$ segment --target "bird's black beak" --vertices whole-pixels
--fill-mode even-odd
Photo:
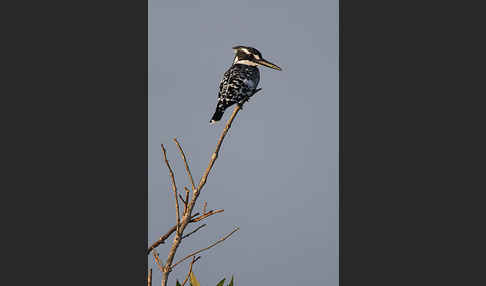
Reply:
[[[260,60],[255,60],[255,62],[261,65],[266,66],[270,68],[275,69],[281,71],[282,69],[278,66],[264,59],[258,59]]]

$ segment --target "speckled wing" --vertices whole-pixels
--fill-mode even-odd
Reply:
[[[218,97],[218,103],[214,114],[211,120],[211,122],[219,121],[225,110],[230,106],[241,101],[247,97],[251,96],[259,83],[259,71],[257,67],[245,65],[236,64],[226,71],[220,83]]]
[[[257,67],[250,66],[237,64],[232,66],[224,75],[223,79],[220,85],[220,90],[218,96],[218,100],[222,103],[227,107],[242,100],[246,97],[251,95],[256,88],[258,84],[259,80],[259,72]]]

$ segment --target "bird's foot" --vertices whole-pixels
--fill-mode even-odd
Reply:
[[[249,101],[249,97],[247,97],[243,99],[238,102],[237,101],[237,105],[240,107],[241,111],[243,108],[243,104]]]
[[[252,96],[259,92],[262,88],[257,88],[257,90],[256,88],[254,92],[253,92]]]

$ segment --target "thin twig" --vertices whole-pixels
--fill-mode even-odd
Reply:
[[[151,251],[157,247],[161,244],[164,244],[166,239],[173,233],[177,230],[175,224],[167,233],[162,236],[148,248],[147,253],[147,255],[149,255]],[[189,222],[189,223],[193,223],[198,222],[212,215],[219,213],[224,212],[224,209],[219,209],[217,210],[212,210],[203,215],[202,215],[198,217],[199,213],[194,214]]]
[[[224,209],[219,209],[217,210],[212,210],[198,217],[193,219],[190,221],[191,223],[200,221],[208,217],[217,213],[224,212]]]
[[[163,235],[155,242],[149,247],[147,251],[147,255],[149,255],[151,251],[157,247],[161,244],[164,244],[166,239],[173,233],[176,231],[176,225],[175,225],[170,229],[169,229],[167,233]],[[195,213],[191,218],[192,219],[199,215],[199,213]]]
[[[188,213],[185,214],[182,223],[181,222],[180,232],[176,232],[175,238],[170,250],[166,264],[167,271],[163,273],[163,275],[162,279],[163,283],[167,283],[168,275],[172,268],[171,265],[175,255],[175,253],[182,239],[182,233],[183,233],[186,226],[190,223],[199,221],[208,217],[214,214],[225,211],[223,209],[211,211],[196,218],[192,219],[189,221],[187,221],[186,216],[187,215],[192,211],[192,207],[191,209],[188,209]],[[193,202],[191,199],[191,203]]]
[[[161,272],[164,272],[164,267],[161,262],[159,256],[159,255],[155,249],[153,251],[153,255],[154,259],[158,266]]]
[[[189,194],[190,192],[188,188],[184,186],[185,192],[186,190],[185,199],[186,203],[185,208],[185,212],[187,211],[187,207],[189,202]]]
[[[173,139],[177,146],[181,154],[181,156],[184,162],[187,174],[190,180],[193,190],[194,192],[195,188],[195,184],[191,173],[190,170],[188,163],[186,159],[186,157],[183,150],[181,146],[175,137],[174,139]]]
[[[177,230],[175,224],[167,233],[162,236],[148,248],[147,253],[147,255],[149,255],[151,251],[157,247],[161,244],[164,244],[166,239],[173,233]],[[194,214],[189,222],[189,223],[193,223],[198,222],[212,215],[219,213],[224,212],[224,209],[219,209],[217,210],[212,210],[203,215],[202,215],[198,217],[199,213]]]
[[[163,152],[165,162],[169,170],[170,175],[172,183],[172,189],[174,193],[175,202],[176,206],[176,210],[177,216],[176,214],[177,221],[177,225],[176,223],[177,229],[178,234],[179,233],[180,217],[179,204],[178,202],[177,189],[174,174],[167,159],[167,156],[166,151],[163,144],[161,144],[161,148]]]
[[[178,194],[177,190],[174,194],[175,199],[176,213],[176,226],[180,227],[180,216],[179,205],[178,198]],[[169,194],[171,190],[170,186],[169,185]],[[177,227],[176,232],[179,232],[179,230]],[[171,189],[174,190],[174,188]]]
[[[198,191],[200,191],[204,186],[206,184],[207,178],[217,158],[223,141],[227,133],[231,127],[233,121],[239,111],[240,111],[242,107],[243,106],[238,104],[234,109],[232,114],[227,123],[219,139],[215,150],[211,158],[208,166],[204,174],[199,183],[198,187]],[[252,96],[262,89],[260,87],[253,92]]]
[[[186,207],[187,203],[184,199],[181,194],[178,194],[179,198],[184,204],[185,208],[184,211],[185,212]]]
[[[202,228],[206,226],[206,224],[204,224],[198,227],[194,230],[191,232],[183,236],[182,239],[186,238],[196,232]]]
[[[203,214],[205,214],[206,213],[207,203],[205,200],[203,207]]]
[[[147,280],[147,284],[148,286],[152,286],[152,268],[150,268],[149,271]]]
[[[209,249],[222,242],[228,238],[234,233],[239,230],[239,227],[238,227],[231,232],[214,243],[207,247],[194,252],[181,259],[177,262],[172,265],[171,267],[172,269],[180,263],[189,258],[204,251]]]
[[[196,258],[194,256],[190,264],[189,270],[187,275],[181,286],[184,286],[185,284],[188,280],[192,271],[192,267],[195,262],[201,258],[201,256],[200,256]]]

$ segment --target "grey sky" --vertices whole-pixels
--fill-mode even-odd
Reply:
[[[202,285],[215,285],[223,277],[235,276],[235,285],[338,285],[338,127],[338,77],[339,62],[338,1],[183,1],[149,0],[149,107],[149,153],[149,243],[156,239],[175,223],[174,199],[168,188],[170,183],[166,166],[161,164],[160,143],[165,143],[180,189],[187,184],[184,168],[172,139],[178,137],[189,159],[194,178],[199,180],[208,163],[222,129],[233,108],[228,109],[220,123],[210,126],[209,121],[216,105],[219,82],[233,59],[233,45],[247,45],[257,48],[266,59],[282,67],[282,72],[260,66],[260,91],[238,115],[222,147],[219,158],[200,197],[199,211],[205,199],[209,209],[225,208],[225,212],[207,219],[208,226],[183,242],[175,259],[208,245],[237,226],[242,228],[225,242],[204,253],[194,267],[194,271]],[[183,280],[188,264],[182,263],[171,275],[169,285],[174,286],[176,278]],[[160,285],[160,274],[150,255],[149,266],[153,268],[154,285]],[[166,258],[168,245],[158,248],[162,257]]]

